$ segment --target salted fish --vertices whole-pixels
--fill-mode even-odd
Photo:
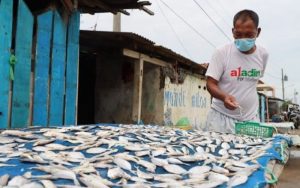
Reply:
[[[43,188],[45,187],[41,184],[36,182],[32,182],[19,186],[19,188]]]
[[[131,171],[132,169],[131,164],[127,161],[121,158],[117,158],[119,157],[116,158],[112,161],[121,168],[127,170]]]
[[[137,163],[142,166],[146,168],[149,172],[153,172],[154,173],[156,169],[156,165],[147,161],[139,159]]]
[[[183,168],[178,165],[168,164],[166,165],[163,166],[163,167],[167,172],[175,174],[185,174],[188,172]]]
[[[151,162],[157,166],[163,166],[168,165],[168,161],[165,159],[158,158],[152,157],[151,158]]]
[[[248,178],[248,176],[243,174],[237,174],[231,178],[230,179],[227,184],[227,185],[229,188],[243,184],[247,182]]]
[[[209,166],[196,166],[188,170],[189,175],[193,176],[198,175],[204,174],[210,171],[211,169],[211,167]]]
[[[212,181],[219,181],[228,182],[230,180],[229,177],[226,176],[222,174],[211,172],[208,177],[209,180]]]
[[[14,177],[9,181],[7,185],[10,186],[14,186],[19,187],[30,182],[31,181],[26,178],[22,176],[16,176]]]
[[[48,180],[40,180],[40,181],[43,185],[45,188],[56,188],[56,186],[52,181]]]
[[[6,186],[8,182],[9,178],[9,176],[10,175],[6,174],[0,177],[0,186]]]
[[[75,185],[80,185],[78,181],[75,173],[71,170],[65,167],[61,166],[52,165],[50,166],[38,166],[33,168],[36,169],[49,173],[54,177],[52,178],[58,179],[56,178],[63,179],[68,179],[73,180],[73,181]]]
[[[107,175],[110,179],[114,179],[121,178],[130,179],[131,177],[120,168],[118,167],[110,169],[109,169],[107,173]]]
[[[103,179],[99,176],[97,176],[92,174],[88,175],[84,174],[81,174],[81,178],[80,176],[79,179],[82,183],[88,187],[93,188],[109,188],[109,186],[105,184]]]
[[[99,154],[103,153],[107,151],[107,149],[99,147],[95,147],[97,148],[88,148],[90,149],[86,150],[86,153],[93,154]]]
[[[137,170],[137,176],[146,180],[152,180],[154,177],[154,175],[150,173],[146,173],[138,169]]]

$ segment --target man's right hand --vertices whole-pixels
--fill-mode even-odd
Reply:
[[[234,97],[225,93],[220,89],[218,85],[218,81],[213,78],[208,76],[207,79],[207,86],[208,90],[213,97],[218,99],[224,102],[224,106],[228,109],[230,110],[234,110],[238,108],[239,105]]]
[[[238,103],[236,101],[235,97],[234,97],[230,95],[226,95],[224,99],[224,105],[227,109],[232,110],[234,110],[238,108]]]

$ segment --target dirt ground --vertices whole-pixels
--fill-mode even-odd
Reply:
[[[279,179],[278,187],[281,188],[300,188],[300,148],[291,148],[291,151],[290,158],[283,171]],[[299,135],[300,135],[300,131],[298,128],[295,133]]]

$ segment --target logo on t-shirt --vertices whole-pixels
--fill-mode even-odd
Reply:
[[[261,71],[253,68],[254,69],[249,70],[245,70],[240,67],[236,69],[230,71],[230,76],[232,77],[236,77],[251,78],[257,78],[261,77]]]

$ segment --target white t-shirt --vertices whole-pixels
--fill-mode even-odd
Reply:
[[[241,107],[242,111],[240,109],[232,110],[227,109],[224,105],[224,102],[218,99],[213,98],[212,104],[212,108],[228,116],[241,121],[248,121],[252,119],[256,116],[258,112],[258,108],[259,104],[257,90],[257,83],[259,79],[263,76],[266,66],[268,58],[268,53],[263,47],[256,45],[256,50],[251,54],[243,54],[236,48],[234,42],[216,50],[216,51],[213,55],[207,71],[206,75],[213,78],[218,81],[218,85],[221,90],[230,95],[234,96]]]

